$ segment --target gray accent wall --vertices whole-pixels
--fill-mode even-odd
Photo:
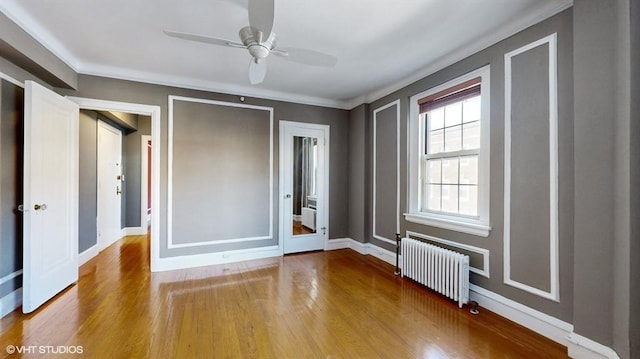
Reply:
[[[638,236],[633,233],[638,220],[633,211],[638,202],[631,202],[637,190],[638,179],[633,170],[638,161],[637,134],[637,93],[632,92],[638,75],[637,49],[637,24],[638,18],[637,1],[619,0],[606,2],[591,0],[575,1],[574,107],[575,111],[575,238],[574,327],[575,332],[607,346],[613,347],[621,358],[639,357],[640,352],[630,353],[630,339],[638,333],[632,328],[639,320],[631,314],[638,308],[638,301],[631,301],[637,294],[632,289],[638,281],[637,272],[630,271],[638,257],[633,255],[632,248],[637,245]],[[632,346],[638,347],[637,340]]]
[[[631,261],[629,271],[631,277],[630,284],[630,303],[640,303],[640,280],[637,275],[640,271],[640,219],[640,186],[636,185],[640,182],[640,102],[636,99],[640,99],[640,3],[633,0],[630,4],[630,19],[631,49],[630,62],[631,98],[635,100],[631,101],[630,148],[631,161],[630,166],[630,183],[632,183],[630,197],[630,218],[635,219],[631,221],[630,246],[629,256]],[[630,347],[630,358],[640,359],[640,306],[631,304],[629,313],[630,323],[629,337]]]
[[[172,243],[178,245],[244,239],[260,237],[271,241],[275,239],[272,229],[274,218],[271,192],[273,169],[270,165],[272,121],[270,111],[264,110],[176,100],[173,106],[173,132],[172,219]]]
[[[373,192],[375,198],[373,217],[375,228],[372,228],[373,236],[377,239],[395,240],[398,215],[396,206],[398,195],[397,191],[398,177],[398,105],[393,105],[383,110],[374,109],[373,119],[375,132],[374,139],[375,145],[373,154],[374,158],[374,171],[373,175],[375,182]]]
[[[78,231],[79,243],[79,253],[83,252],[97,244],[97,136],[98,114],[94,111],[81,110],[79,118],[79,227]]]
[[[23,103],[24,93],[23,89],[5,80],[0,80],[0,215],[0,278],[8,276],[22,269],[23,254],[22,249],[22,215],[17,209],[18,205],[22,203],[23,183]],[[21,287],[22,275],[19,275],[5,282],[0,282],[0,298]]]
[[[141,167],[142,156],[147,156],[147,152],[141,153],[142,147],[142,135],[151,136],[151,119],[147,116],[137,116],[137,130],[129,133],[124,136],[124,146],[123,150],[124,154],[125,181],[123,185],[126,204],[124,208],[125,218],[123,223],[124,227],[141,227],[146,218],[141,220],[141,197],[141,182],[142,178]]]
[[[410,231],[490,251],[489,278],[471,272],[471,283],[569,323],[573,320],[573,193],[573,17],[573,10],[569,9],[409,85],[370,104],[370,112],[396,100],[400,100],[401,136],[400,140],[401,154],[401,212],[408,211],[407,172],[409,97],[490,64],[490,209],[490,224],[492,228],[488,237],[481,237],[450,230],[413,223],[400,218],[401,235]],[[558,66],[559,205],[559,303],[504,283],[504,196],[505,54],[546,37],[557,32]],[[549,249],[549,235],[544,228],[548,228],[549,207],[544,198],[549,198],[548,116],[536,116],[535,112],[549,107],[544,97],[549,88],[538,77],[548,66],[544,59],[545,49],[535,49],[515,57],[516,105],[521,112],[515,119],[515,159],[522,162],[537,161],[534,169],[518,165],[514,168],[517,181],[513,183],[519,191],[511,205],[511,213],[516,215],[511,226],[515,258],[511,259],[514,277],[529,285],[545,289],[549,288]],[[529,223],[524,219],[529,213],[541,228],[535,230],[542,235],[527,233]],[[370,236],[367,240],[392,251],[394,246],[377,241]],[[527,182],[525,177],[530,175],[544,182]],[[394,152],[391,144],[378,150]],[[534,255],[515,251],[536,251]],[[534,104],[532,100],[542,100],[542,104]],[[374,132],[370,131],[366,135],[372,138]]]
[[[366,242],[366,232],[369,225],[368,218],[366,215],[367,201],[370,198],[367,195],[368,184],[371,176],[367,176],[367,145],[366,128],[368,124],[369,105],[363,104],[350,111],[349,126],[349,186],[348,237],[359,242]]]
[[[510,246],[510,279],[546,292],[551,292],[550,247],[550,166],[549,113],[550,109],[549,96],[549,44],[544,44],[514,56],[511,60],[511,133],[504,134],[511,137],[510,156],[510,198],[509,202],[510,224],[509,242]]]

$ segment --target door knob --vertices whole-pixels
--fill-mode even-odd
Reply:
[[[287,194],[286,193],[285,198],[291,198],[292,197],[291,194]]]
[[[119,195],[122,193],[122,192],[119,187],[118,185],[116,188],[116,194]]]
[[[43,211],[47,209],[47,205],[45,204],[35,204],[34,206],[34,210],[43,210]]]

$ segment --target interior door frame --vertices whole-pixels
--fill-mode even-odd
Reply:
[[[148,183],[148,166],[149,162],[148,155],[148,141],[151,141],[151,147],[153,150],[153,143],[152,139],[150,135],[141,135],[141,187],[140,191],[141,195],[140,209],[141,213],[141,234],[145,236],[148,232],[148,220],[149,216],[148,211],[148,196],[149,192]],[[153,201],[152,204],[153,207]]]
[[[108,211],[116,211],[118,214],[118,227],[110,229],[119,234],[114,238],[104,238],[104,233],[101,232],[101,223],[102,219],[101,215],[104,215],[102,208],[102,202],[106,199],[100,194],[102,193],[99,189],[97,192],[97,228],[98,238],[97,242],[98,248],[101,251],[122,238],[123,233],[122,220],[122,196],[118,195],[118,202],[116,208],[109,208]],[[100,162],[102,162],[101,155],[104,150],[102,141],[100,139],[100,131],[110,131],[118,137],[119,147],[118,162],[120,166],[120,175],[122,175],[123,169],[123,134],[121,130],[104,121],[98,120],[97,158],[98,165],[97,168],[97,180],[100,185],[103,174],[101,170]],[[118,186],[123,187],[122,182]],[[112,180],[115,184],[115,179]]]
[[[293,225],[286,220],[292,218],[293,214],[288,214],[284,211],[287,192],[285,187],[286,183],[287,166],[291,163],[285,163],[285,158],[291,158],[293,150],[290,146],[284,146],[287,137],[302,136],[306,135],[302,132],[306,129],[323,131],[324,139],[324,154],[325,167],[323,179],[325,185],[325,189],[322,198],[324,205],[321,211],[325,222],[322,226],[326,228],[324,231],[323,238],[324,245],[323,250],[327,250],[329,242],[330,222],[329,218],[330,210],[329,194],[330,190],[330,126],[327,125],[279,120],[279,228],[279,245],[284,255],[284,245],[286,227]],[[317,232],[321,231],[320,226],[317,225]]]
[[[131,103],[96,99],[79,97],[67,96],[68,99],[78,104],[81,110],[108,111],[122,112],[148,116],[151,116],[152,168],[152,173],[151,190],[152,196],[151,229],[150,244],[151,248],[150,263],[150,268],[152,272],[158,271],[157,267],[160,259],[160,211],[159,207],[160,199],[160,187],[161,183],[160,172],[161,150],[160,133],[161,111],[160,106]]]

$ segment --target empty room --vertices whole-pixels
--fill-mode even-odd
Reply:
[[[289,0],[99,1],[0,0],[0,358],[190,358],[640,358],[640,3],[634,0],[293,1]]]

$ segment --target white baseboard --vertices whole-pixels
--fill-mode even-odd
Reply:
[[[22,304],[22,288],[19,288],[14,291],[1,298],[0,299],[0,319],[16,309]]]
[[[390,264],[395,265],[395,253],[370,243],[362,243],[349,238],[342,238],[338,239],[331,239],[325,246],[325,250],[331,250],[344,249],[346,248],[354,250],[363,255],[371,255]]]
[[[78,260],[79,266],[80,266],[87,262],[98,254],[100,253],[99,248],[97,244],[95,244],[95,245],[91,247],[79,254]]]
[[[147,228],[145,227],[126,227],[122,229],[123,238],[124,236],[141,235],[146,235],[147,233]]]
[[[470,283],[470,300],[476,301],[481,306],[517,323],[522,325],[540,334],[565,346],[569,345],[568,344],[567,336],[573,331],[573,325],[548,315],[478,286]]]
[[[596,342],[590,339],[573,332],[568,335],[567,339],[569,343],[568,348],[568,353],[570,357],[583,359],[601,359],[605,358],[612,359],[619,359],[618,354],[611,348]]]
[[[171,270],[191,268],[212,265],[230,263],[251,260],[283,256],[282,248],[278,246],[265,247],[212,253],[163,258],[155,258],[152,262],[151,272],[157,272]]]

